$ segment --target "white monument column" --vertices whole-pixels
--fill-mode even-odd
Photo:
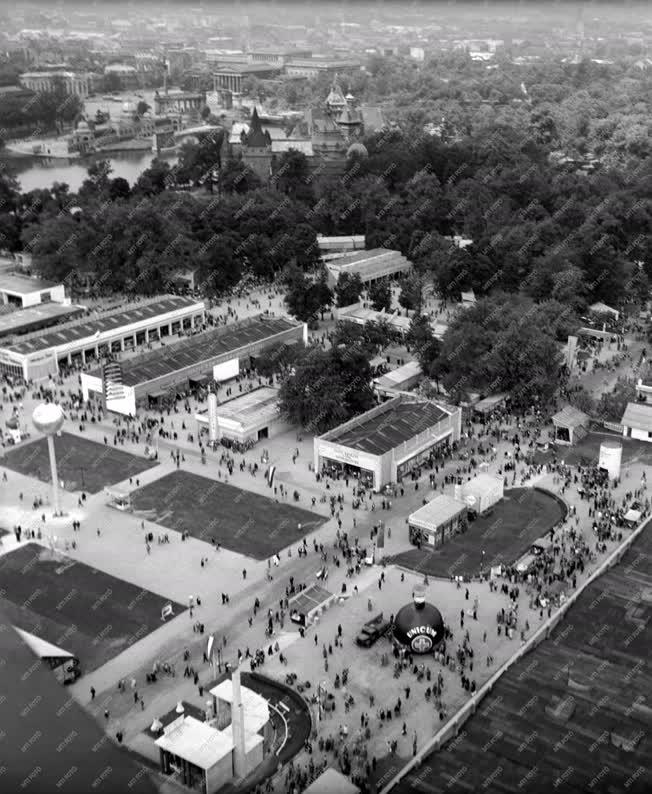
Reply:
[[[247,772],[245,743],[244,714],[241,692],[240,670],[237,666],[232,674],[232,704],[231,709],[232,731],[234,746],[234,774],[236,779],[240,779],[246,776]]]
[[[47,438],[52,484],[52,492],[54,511],[54,515],[58,516],[62,515],[59,497],[59,486],[54,443],[54,435],[60,431],[63,425],[64,417],[63,411],[60,406],[53,403],[42,403],[34,409],[32,420],[36,429],[44,434]]]

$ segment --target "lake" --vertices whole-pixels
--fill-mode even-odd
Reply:
[[[20,187],[23,192],[39,189],[49,188],[54,181],[68,184],[72,192],[76,192],[87,177],[87,169],[94,159],[109,159],[113,171],[111,177],[124,177],[132,187],[142,172],[149,166],[156,153],[139,151],[114,153],[107,157],[86,158],[79,160],[46,159],[27,156],[19,156],[0,151],[0,168],[5,169],[20,182]],[[173,151],[159,155],[173,166],[177,161],[177,155]]]

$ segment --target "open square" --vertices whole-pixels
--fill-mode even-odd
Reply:
[[[161,612],[168,599],[34,543],[30,543],[0,557],[0,580],[2,584],[5,616],[12,624],[70,652],[79,658],[82,674],[96,669],[162,625]],[[180,614],[186,607],[173,603],[174,614]]]
[[[415,548],[394,556],[391,562],[434,576],[443,577],[476,575],[483,566],[511,565],[528,549],[532,542],[542,536],[563,519],[567,511],[562,501],[550,492],[536,488],[515,488],[506,490],[504,498],[493,507],[489,513],[470,522],[467,532],[454,535],[441,546],[431,551],[425,548]]]
[[[179,469],[131,493],[134,511],[151,511],[154,522],[171,529],[189,532],[191,536],[209,542],[213,540],[230,550],[261,560],[269,557],[314,530],[326,520],[321,515],[213,480]]]
[[[75,435],[63,432],[61,436],[54,436],[54,441],[59,479],[68,491],[84,491],[92,494],[99,492],[106,486],[139,474],[159,464],[109,445],[100,444]],[[28,476],[33,476],[44,482],[50,482],[50,468],[46,438],[41,438],[32,442],[18,446],[5,453],[2,463],[8,468]]]

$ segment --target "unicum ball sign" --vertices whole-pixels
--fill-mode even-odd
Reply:
[[[440,612],[435,606],[426,602],[424,592],[420,590],[414,593],[414,602],[401,607],[394,620],[394,639],[402,646],[417,654],[425,654],[430,652],[444,639],[444,623]]]
[[[441,638],[437,636],[437,631],[430,626],[424,625],[412,629],[407,632],[407,636],[410,641],[410,645],[413,651],[419,653],[428,653]]]

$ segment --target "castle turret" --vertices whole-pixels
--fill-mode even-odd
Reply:
[[[251,119],[251,124],[248,132],[243,132],[241,136],[242,146],[242,159],[257,175],[265,184],[270,178],[272,158],[272,143],[270,133],[263,128],[255,107]]]

